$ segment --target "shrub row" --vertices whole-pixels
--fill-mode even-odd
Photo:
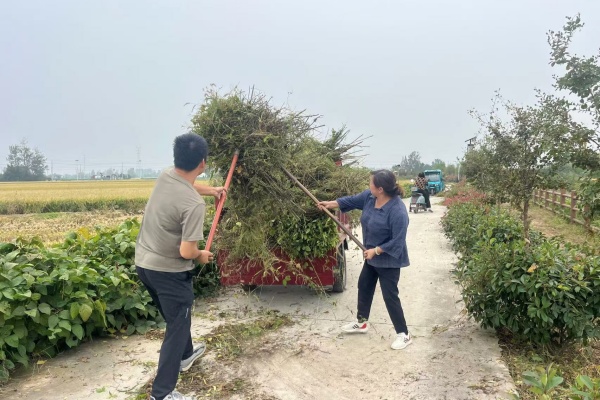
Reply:
[[[131,219],[117,227],[91,233],[84,229],[68,235],[63,244],[46,249],[38,239],[27,241],[18,239],[13,243],[0,243],[0,382],[8,380],[9,372],[18,364],[27,365],[32,357],[52,357],[64,348],[75,346],[93,335],[146,333],[151,328],[163,327],[163,323],[159,313],[137,276],[134,263],[135,242],[139,228],[137,220]],[[204,293],[218,285],[219,275],[215,265],[207,265],[195,282],[195,294]]]
[[[522,224],[505,210],[471,202],[456,202],[441,221],[446,234],[451,239],[454,250],[459,253],[460,257],[455,273],[463,290],[463,298],[469,314],[484,327],[508,329],[515,336],[537,344],[585,339],[597,337],[599,333],[597,319],[600,315],[600,257],[591,255],[576,247],[564,244],[554,239],[547,239],[537,232],[531,232],[528,240],[524,238]]]
[[[107,230],[92,236],[85,232],[69,235],[62,246],[46,249],[38,239],[27,242],[18,239],[15,243],[5,243],[0,246],[0,378],[6,381],[10,370],[14,368],[16,363],[27,365],[30,357],[51,357],[66,346],[71,347],[78,345],[84,339],[98,333],[144,333],[150,328],[157,326],[158,311],[150,302],[149,294],[139,284],[133,263],[135,240],[139,227],[138,223],[132,219],[114,230]]]
[[[120,199],[70,200],[24,201],[0,201],[0,215],[39,213],[62,212],[79,212],[99,210],[120,210],[132,212],[138,212],[144,208],[149,198],[124,198]]]

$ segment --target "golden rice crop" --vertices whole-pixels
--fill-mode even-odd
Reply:
[[[9,201],[13,202],[20,201],[28,202],[33,201],[68,200],[90,200],[124,198],[148,198],[151,192],[155,182],[154,180],[116,180],[114,181],[75,181],[35,182],[18,182],[14,183],[10,182],[0,183],[0,202],[5,202]]]
[[[32,182],[0,183],[0,215],[58,212],[83,212],[97,210],[121,210],[135,213],[142,211],[155,183],[155,180],[117,180],[111,181]]]

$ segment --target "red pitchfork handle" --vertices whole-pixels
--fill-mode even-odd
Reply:
[[[229,170],[224,187],[225,191],[221,196],[218,201],[214,218],[212,222],[211,228],[206,243],[205,250],[210,251],[217,225],[222,211],[226,196],[226,192],[230,185],[232,177],[238,158],[239,154],[239,150],[236,150],[234,154],[230,169]]]

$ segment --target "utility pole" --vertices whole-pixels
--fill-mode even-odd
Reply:
[[[85,155],[84,153],[83,160],[83,167],[82,176],[82,180],[85,180]]]
[[[473,149],[475,145],[475,142],[477,137],[473,137],[469,139],[468,138],[465,142],[467,143],[467,153]],[[459,161],[458,170],[458,179],[460,183],[460,170],[461,164]]]
[[[475,144],[476,137],[474,137],[469,139],[468,139],[464,142],[467,142],[467,151],[469,151],[473,149]]]

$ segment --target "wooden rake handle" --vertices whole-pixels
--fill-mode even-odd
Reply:
[[[325,212],[327,216],[331,218],[348,236],[351,240],[357,244],[361,250],[366,251],[366,247],[358,240],[344,224],[338,220],[338,218],[327,209],[322,210]],[[301,182],[284,167],[282,166],[283,171],[295,184],[317,204],[320,202]]]

